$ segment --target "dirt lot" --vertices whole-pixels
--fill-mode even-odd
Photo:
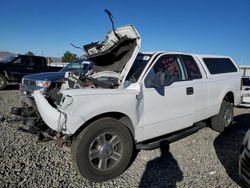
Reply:
[[[70,154],[57,148],[52,140],[44,143],[38,142],[34,136],[16,131],[22,122],[9,114],[10,108],[19,104],[18,87],[14,86],[10,86],[5,90],[0,92],[0,187],[189,187],[240,187],[238,172],[238,161],[240,145],[246,132],[250,126],[250,109],[244,108],[235,108],[235,123],[220,135],[209,128],[205,128],[190,136],[171,144],[169,150],[161,151],[158,149],[150,151],[141,151],[130,168],[119,177],[104,183],[98,184],[92,183],[83,179],[77,174],[72,165]]]

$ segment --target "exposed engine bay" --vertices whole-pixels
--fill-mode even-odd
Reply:
[[[59,105],[62,97],[61,91],[71,89],[76,89],[91,88],[96,89],[100,88],[111,89],[115,89],[119,87],[123,84],[125,77],[131,67],[138,52],[140,44],[140,37],[132,25],[127,25],[108,32],[104,41],[91,43],[83,46],[84,52],[84,57],[89,61],[93,62],[93,65],[89,71],[85,74],[78,75],[73,72],[66,72],[64,78],[57,82],[51,83],[49,87],[45,89],[44,94],[47,99],[51,105],[55,106]]]
[[[92,88],[101,88],[114,89],[118,87],[119,86],[117,77],[105,76],[104,75],[96,78],[86,75],[77,75],[72,72],[66,72],[65,76],[66,77],[58,82],[53,82],[49,87],[44,90],[44,94],[47,99],[53,106],[55,105],[59,105],[62,97],[61,91],[69,89],[73,89]]]

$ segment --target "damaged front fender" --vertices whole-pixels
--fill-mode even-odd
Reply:
[[[39,112],[42,118],[47,125],[52,129],[58,132],[61,132],[65,134],[72,134],[78,129],[75,127],[70,125],[79,124],[84,124],[85,122],[83,118],[81,117],[74,117],[74,120],[73,120],[69,117],[68,117],[67,113],[66,113],[55,108],[51,106],[44,96],[43,96],[39,90],[38,90],[34,92],[34,98]]]

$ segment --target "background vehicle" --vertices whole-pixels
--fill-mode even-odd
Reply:
[[[242,144],[240,151],[239,166],[239,174],[242,181],[246,187],[250,187],[250,131],[249,129],[245,136],[243,141]]]
[[[23,76],[29,74],[41,72],[56,71],[60,70],[60,67],[51,67],[47,65],[47,61],[46,58],[40,56],[20,55],[14,55],[3,59],[0,63],[0,90],[4,89],[6,86],[7,82],[21,82]]]
[[[249,107],[250,107],[250,76],[243,76],[242,79],[242,101],[240,105],[240,106]]]
[[[65,73],[68,72],[73,72],[78,75],[82,74],[86,74],[91,68],[93,64],[92,62],[87,60],[81,59],[79,59],[68,64],[63,68],[57,72],[47,72],[32,74],[24,76],[20,85],[20,90],[23,95],[33,98],[33,95],[34,91],[40,89],[49,87],[49,85],[53,82],[59,81],[60,79],[64,78]]]

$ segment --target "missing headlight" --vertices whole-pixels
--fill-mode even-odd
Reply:
[[[61,85],[63,83],[59,82],[52,82],[49,87],[44,90],[44,93],[46,97],[50,104],[54,106],[54,107],[60,104],[60,103],[62,99],[62,95],[60,91]]]

